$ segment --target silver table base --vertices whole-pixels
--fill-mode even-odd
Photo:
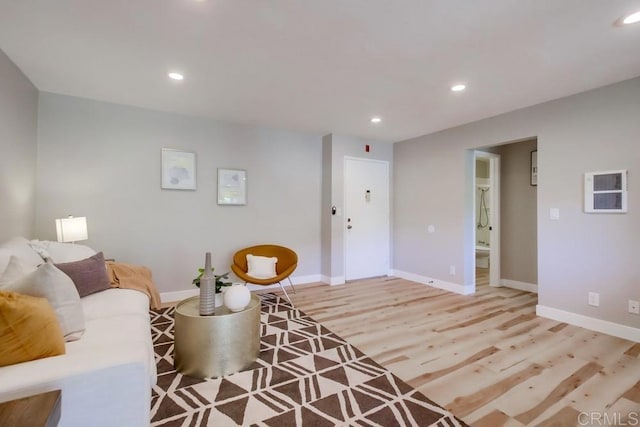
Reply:
[[[260,347],[260,298],[252,294],[250,302],[244,311],[232,312],[225,307],[216,307],[216,313],[212,316],[200,316],[199,311],[199,297],[193,297],[182,301],[177,305],[175,313],[174,348],[174,366],[178,372],[189,376],[201,378],[216,377],[232,374],[250,366],[258,358]]]

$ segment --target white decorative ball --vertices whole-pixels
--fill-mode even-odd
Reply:
[[[244,284],[236,283],[229,287],[228,287],[224,293],[224,303],[227,308],[233,312],[242,311],[249,303],[251,298],[251,294]]]

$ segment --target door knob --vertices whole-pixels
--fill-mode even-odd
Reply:
[[[347,229],[349,230],[353,228],[352,225],[348,224],[350,225],[347,225]]]

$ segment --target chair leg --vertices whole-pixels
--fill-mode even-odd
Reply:
[[[290,299],[290,297],[288,295],[281,282],[278,282],[288,301],[293,308],[295,308],[294,305]]]
[[[296,291],[290,278],[290,276],[288,276],[287,279],[288,279],[292,289],[295,294],[296,292]]]

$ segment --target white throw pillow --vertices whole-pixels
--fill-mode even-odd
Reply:
[[[11,254],[8,250],[0,248],[0,276],[3,274],[7,267],[10,261],[11,255]]]
[[[12,291],[32,296],[46,298],[55,311],[66,341],[71,341],[79,339],[85,329],[84,315],[78,292],[72,280],[67,275],[50,263],[45,263],[35,270],[10,285],[6,286],[3,290]]]
[[[15,237],[0,246],[0,250],[7,252],[12,255],[17,257],[25,271],[26,272],[30,272],[36,269],[39,265],[43,263],[44,261],[31,247],[28,240],[23,237]]]
[[[266,279],[276,277],[276,264],[278,260],[278,257],[273,257],[255,256],[251,254],[247,254],[248,271],[247,274],[252,277],[260,279]]]
[[[48,241],[32,240],[29,243],[30,247],[42,258],[46,261],[50,259],[51,258],[46,248]]]
[[[24,276],[25,272],[19,260],[16,256],[10,256],[8,264],[4,272],[0,276],[0,290],[15,282]]]
[[[31,240],[30,244],[33,249],[49,260],[57,264],[62,263],[73,262],[89,258],[97,253],[95,250],[85,245],[73,243],[64,243],[52,241]]]

